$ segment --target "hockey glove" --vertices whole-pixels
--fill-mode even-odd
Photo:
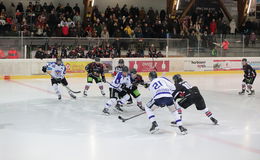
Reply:
[[[45,74],[47,71],[47,66],[43,66],[42,69],[42,70]]]
[[[105,76],[102,76],[102,80],[105,84],[106,83],[106,79]]]

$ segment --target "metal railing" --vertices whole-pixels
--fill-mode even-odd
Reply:
[[[137,56],[144,57],[151,56],[149,53],[149,47],[154,46],[159,53],[159,50],[164,57],[208,57],[215,56],[220,57],[225,56],[232,57],[236,56],[243,57],[253,57],[260,56],[260,41],[256,40],[255,42],[250,40],[250,37],[245,35],[229,36],[225,37],[229,43],[229,49],[225,50],[221,47],[224,39],[224,35],[217,35],[213,39],[209,37],[207,38],[200,36],[199,38],[190,36],[185,38],[176,39],[168,38],[164,39],[152,38],[111,38],[107,39],[99,38],[75,37],[23,37],[21,33],[21,37],[0,37],[0,58],[8,58],[9,52],[11,50],[15,50],[19,53],[19,58],[35,58],[35,53],[40,46],[45,53],[50,52],[53,47],[56,47],[59,53],[64,47],[69,52],[80,46],[85,49],[84,54],[96,47],[105,48],[109,44],[112,49],[113,47],[113,57],[126,57],[129,50],[136,54],[134,55]]]

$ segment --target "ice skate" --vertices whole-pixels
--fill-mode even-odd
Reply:
[[[187,134],[187,129],[182,126],[177,127],[180,129],[182,135],[183,133],[183,135]]]
[[[58,100],[61,100],[61,95],[58,95]]]
[[[105,96],[105,92],[102,90],[101,89],[101,93],[104,97]]]
[[[84,96],[87,96],[87,90],[84,90],[83,93]]]
[[[114,107],[119,111],[122,112],[124,111],[121,109],[122,105],[118,104]]]
[[[104,114],[106,115],[110,115],[109,110],[108,108],[104,108],[103,111]]]
[[[210,119],[216,126],[218,123],[218,122],[215,118],[211,117]]]
[[[248,94],[249,95],[255,95],[255,91],[254,90],[250,90]]]
[[[150,129],[150,133],[153,134],[158,131],[159,131],[158,125],[156,121],[152,122],[152,125]]]
[[[238,93],[240,95],[244,95],[245,94],[245,90],[243,90]]]

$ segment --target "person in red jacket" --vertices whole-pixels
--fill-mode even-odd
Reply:
[[[210,29],[211,33],[214,33],[215,34],[217,26],[216,21],[215,23],[215,19],[214,18],[210,24]]]
[[[66,37],[69,35],[69,26],[67,24],[63,26],[62,29],[62,35]]]
[[[8,55],[7,58],[12,59],[18,59],[19,57],[17,50],[13,49],[12,49],[8,51]]]
[[[229,44],[230,44],[227,39],[223,39],[225,40],[223,41],[221,47],[223,48],[222,52],[223,50],[223,55],[224,57],[227,56],[227,53],[229,49]]]
[[[2,59],[6,58],[5,54],[3,50],[0,50],[0,59]]]

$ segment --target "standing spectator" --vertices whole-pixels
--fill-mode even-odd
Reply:
[[[35,57],[36,58],[42,59],[46,58],[46,55],[40,46],[36,52]]]
[[[208,48],[208,36],[206,30],[201,37],[202,42],[201,43],[202,47],[204,48]]]
[[[104,27],[101,33],[101,38],[103,38],[107,41],[109,38],[109,32],[108,32],[106,27]]]
[[[233,18],[229,25],[230,29],[230,32],[233,36],[236,32],[236,27],[237,29],[236,24],[236,23],[234,19]]]
[[[73,10],[69,3],[68,2],[65,8],[64,7],[64,12],[69,14],[70,16],[73,12]]]
[[[6,8],[4,4],[3,5],[3,1],[1,1],[0,4],[0,14],[2,12],[6,12]]]
[[[57,27],[58,23],[58,19],[55,13],[54,14],[54,10],[52,10],[50,16],[49,14],[48,22],[47,22],[50,29],[50,30],[51,33],[50,33],[52,36]]]
[[[157,52],[156,47],[155,49],[154,44],[151,44],[151,47],[149,47],[149,52],[148,50],[149,53],[150,58],[151,57],[155,57]]]
[[[48,12],[49,13],[55,9],[55,8],[52,2],[50,2],[50,3],[47,10]]]
[[[223,48],[222,52],[223,52],[222,56],[226,57],[227,55],[227,53],[229,49],[229,44],[230,44],[227,39],[223,39],[225,40],[223,41],[221,47]]]
[[[217,22],[216,24],[215,20],[214,18],[210,24],[210,33],[214,33],[215,34],[217,27]]]
[[[73,10],[75,11],[76,15],[77,13],[80,14],[80,9],[78,5],[78,3],[76,3],[74,7],[73,6]]]
[[[81,17],[77,11],[75,15],[73,18],[74,23],[80,23],[81,25],[82,22]]]
[[[69,34],[69,28],[68,24],[64,24],[66,25],[62,26],[62,36],[67,37]]]
[[[16,8],[16,11],[18,11],[22,13],[24,12],[23,4],[20,2],[19,2]]]
[[[129,25],[127,25],[124,29],[124,30],[128,36],[128,37],[132,37],[133,33],[133,31]]]
[[[9,7],[7,9],[7,13],[10,17],[14,18],[15,16],[16,11],[16,7],[15,7],[14,3],[11,3]]]
[[[250,40],[252,44],[252,47],[254,47],[256,43],[256,35],[253,31],[250,35]]]

